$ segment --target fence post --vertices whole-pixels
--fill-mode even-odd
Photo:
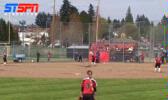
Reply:
[[[89,24],[88,31],[88,35],[89,41],[88,42],[90,46],[91,40],[90,31],[91,31],[90,27],[90,23],[87,24]]]
[[[125,58],[124,55],[125,57],[124,46],[124,39],[122,39],[123,43],[123,62],[125,62]]]

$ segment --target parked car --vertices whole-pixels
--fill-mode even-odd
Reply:
[[[13,58],[13,61],[16,62],[23,62],[26,58],[25,54],[15,54]]]

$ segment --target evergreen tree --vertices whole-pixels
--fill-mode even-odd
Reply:
[[[63,3],[62,7],[61,5],[60,14],[60,20],[65,23],[66,23],[70,22],[71,18],[70,20],[71,15],[74,15],[79,16],[79,14],[78,10],[75,6],[71,5],[69,1],[68,0],[64,0]]]
[[[7,41],[8,39],[8,28],[6,23],[4,19],[0,19],[0,41]]]
[[[75,6],[71,5],[70,10],[70,15],[75,14],[75,15],[79,15],[79,14],[78,10]]]
[[[111,22],[111,20],[109,16],[107,19],[107,23],[110,24]]]
[[[36,17],[35,21],[36,25],[37,25],[42,28],[46,28],[48,26],[47,23],[49,23],[48,18],[51,17],[50,15],[45,13],[46,12],[42,12],[38,13],[38,15]],[[50,21],[51,23],[51,20]]]
[[[21,31],[24,31],[25,26],[26,22],[25,20],[21,20],[20,22],[19,20],[19,23],[21,27]]]
[[[63,0],[63,5],[61,6],[60,13],[60,20],[63,22],[69,22],[70,20],[70,14],[71,10],[70,12],[71,5],[69,1],[67,0]]]
[[[9,23],[10,25],[10,40],[12,41],[16,41],[20,40],[18,39],[18,35],[17,30],[16,32],[13,28],[13,25],[12,24],[8,22],[7,24],[4,19],[0,19],[0,41],[4,41],[5,42],[9,41]]]
[[[82,23],[89,23],[89,15],[86,13],[88,12],[82,11],[79,16],[80,16],[80,19]]]
[[[150,26],[152,26],[148,18],[144,15],[137,15],[136,22],[136,24],[139,29],[140,35],[144,36],[145,38],[148,34],[149,36]]]
[[[148,18],[144,15],[137,15],[136,21],[137,25],[139,22],[139,24],[150,25],[150,22]]]
[[[130,6],[129,6],[126,14],[125,21],[128,23],[133,23],[133,16],[132,15]]]
[[[92,4],[91,5],[90,3],[88,12],[89,18],[89,22],[92,23],[93,22],[93,18],[95,15],[95,13],[94,8]]]
[[[10,23],[8,21],[7,27],[9,27],[9,23],[10,25],[10,34],[11,32],[10,36],[10,40],[13,41],[19,41],[19,38],[17,30],[15,30],[13,29],[13,25]]]
[[[120,20],[114,19],[113,22],[113,29],[116,29],[121,27],[121,25]]]
[[[161,23],[165,25],[167,25],[168,23],[168,19],[165,14],[161,20]]]
[[[121,25],[122,27],[125,23],[125,21],[124,17],[121,21]]]

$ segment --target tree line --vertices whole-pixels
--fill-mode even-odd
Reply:
[[[112,21],[110,17],[106,18],[102,18],[104,17],[100,16],[100,22],[99,28],[100,26],[99,33],[99,38],[103,38],[108,39],[109,37],[109,29],[107,28],[110,28],[109,25],[112,24],[111,28],[113,29],[111,30],[119,33],[124,33],[128,36],[132,37],[133,39],[137,39],[141,36],[148,38],[149,38],[149,34],[151,30],[151,27],[154,27],[154,22],[150,21],[148,17],[143,14],[144,15],[136,15],[138,16],[134,19],[132,14],[131,11],[131,7],[128,7],[127,12],[125,18],[121,19],[122,20],[114,19]],[[78,12],[80,11],[67,0],[63,0],[63,5],[62,5],[58,15],[60,17],[59,22],[63,23],[64,27],[65,27],[69,24],[73,25],[72,24],[71,22],[81,23],[82,25],[81,27],[77,24],[76,28],[79,27],[78,29],[82,29],[82,31],[81,36],[85,37],[83,39],[85,43],[88,43],[89,40],[88,39],[89,36],[88,31],[87,33],[89,27],[88,24],[91,24],[91,30],[95,29],[95,26],[93,25],[95,22],[96,14],[95,9],[91,3],[89,6],[88,11],[82,10],[84,11]],[[38,14],[35,21],[38,26],[43,28],[48,27],[50,27],[52,19],[52,15],[51,14],[47,14],[44,12],[42,12]],[[94,35],[95,33],[95,31],[91,31],[91,34]],[[165,20],[166,17],[165,16],[161,19],[164,20]],[[70,35],[70,33],[67,33],[67,35]],[[80,34],[78,30],[78,35]],[[94,36],[90,37],[93,38],[94,38]],[[72,33],[75,34],[75,33],[76,32]],[[64,35],[66,35],[65,33]],[[161,22],[162,24],[162,21]]]
[[[0,21],[0,42],[8,43],[10,41],[17,41],[19,40],[18,35],[18,34],[17,30],[14,29],[12,24],[10,22],[6,22],[5,20],[1,18]],[[10,40],[9,39],[9,32],[10,34]]]
[[[63,3],[58,13],[59,14],[55,16],[59,17],[59,19],[57,19],[57,24],[53,27],[57,29],[56,30],[57,37],[62,38],[63,42],[79,42],[88,43],[95,39],[95,30],[96,24],[95,26],[96,16],[96,11],[93,5],[91,4],[90,3],[87,11],[83,10],[79,12],[79,10],[67,0],[63,0]],[[162,39],[162,35],[158,34],[163,31],[163,25],[168,25],[168,18],[164,15],[160,22],[156,25],[154,25],[154,22],[150,21],[148,17],[144,15],[139,15],[135,18],[134,19],[131,11],[131,7],[128,7],[126,14],[126,15],[123,19],[119,20],[120,19],[113,19],[112,21],[110,17],[106,18],[100,16],[99,27],[99,38],[102,39],[110,39],[108,38],[114,37],[112,33],[110,37],[109,36],[109,31],[112,32],[121,33],[125,33],[127,37],[128,36],[134,39],[138,39],[141,35],[142,36],[146,38],[149,38],[149,34],[151,30],[151,27],[153,27],[157,30],[156,35]],[[36,15],[35,23],[36,25],[42,28],[51,28],[52,18],[53,18],[53,14],[48,13],[44,12],[39,12],[37,16]],[[10,23],[2,19],[0,19],[0,41],[8,41],[9,25]],[[17,41],[18,37],[17,30],[14,30],[11,23],[10,27],[11,33],[11,40],[13,41]],[[59,26],[58,23],[63,23]],[[62,34],[62,37],[59,35]]]

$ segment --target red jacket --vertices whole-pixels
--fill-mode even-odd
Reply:
[[[156,57],[155,60],[157,64],[161,64],[162,60],[160,57]]]
[[[92,79],[86,78],[84,79],[83,80],[81,86],[82,93],[85,94],[94,94],[94,92],[96,92],[97,83],[96,82],[92,77]]]

